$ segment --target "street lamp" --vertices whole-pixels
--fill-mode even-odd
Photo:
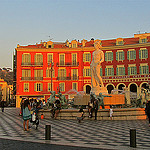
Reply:
[[[51,92],[52,90],[52,74],[53,70],[54,62],[53,63],[51,59],[51,70],[50,68],[51,74]]]

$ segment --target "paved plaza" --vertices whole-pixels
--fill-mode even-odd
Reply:
[[[133,149],[130,146],[130,129],[132,128],[136,129],[137,145],[137,149],[150,149],[150,127],[148,127],[148,120],[121,121],[106,121],[84,120],[80,124],[75,120],[50,120],[43,119],[45,120],[40,120],[40,122],[38,130],[35,130],[35,127],[32,127],[30,131],[23,131],[23,121],[19,114],[19,108],[6,108],[4,113],[0,112],[0,149],[31,149],[68,149],[72,150],[79,149],[119,149]],[[45,137],[45,125],[51,125],[52,129],[51,140],[46,142]]]

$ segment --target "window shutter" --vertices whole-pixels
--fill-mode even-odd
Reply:
[[[119,68],[117,66],[116,71],[118,76],[119,75],[119,71],[118,73]]]
[[[105,68],[105,76],[107,76],[107,68]]]
[[[89,68],[89,76],[91,76],[91,70]]]
[[[37,62],[37,55],[35,53],[34,58],[34,62]]]
[[[146,74],[149,74],[149,66],[146,66]]]
[[[36,89],[36,83],[34,83],[34,91],[38,91]]]
[[[83,69],[83,75],[85,78],[85,69]]]
[[[146,49],[145,52],[146,58],[148,58],[148,49]]]
[[[107,53],[105,53],[105,61],[107,61]]]
[[[112,68],[112,76],[114,76],[114,68]]]
[[[111,59],[113,62],[113,52],[111,52]]]
[[[22,54],[22,62],[24,62],[24,54]]]
[[[125,75],[125,67],[123,67],[123,75]]]
[[[127,58],[129,61],[129,55],[130,51],[127,51]]]
[[[40,55],[40,62],[43,62],[43,55]]]
[[[64,77],[66,77],[66,69],[64,69]]]
[[[58,68],[58,77],[60,77],[60,70]]]
[[[29,59],[28,61],[30,64],[31,60],[31,55],[29,53]]]
[[[116,52],[116,60],[118,60],[118,52]]]
[[[130,67],[128,67],[128,75],[130,75]]]
[[[91,61],[91,53],[89,53],[89,61]]]
[[[40,83],[41,87],[40,91],[43,91],[43,83]]]
[[[41,77],[43,77],[43,70],[41,70]]]
[[[136,66],[134,67],[135,73],[136,74],[137,74],[137,70]]]
[[[142,66],[138,67],[140,68],[140,74],[142,74]]]
[[[103,76],[102,69],[101,67],[100,70],[100,76]]]
[[[37,70],[34,70],[34,77],[37,77]]]
[[[134,51],[134,59],[136,59],[136,51]]]
[[[53,75],[51,76],[55,77],[55,70],[53,68]]]
[[[83,62],[85,62],[85,54],[83,52]]]
[[[139,59],[141,59],[141,50],[139,50]]]
[[[29,77],[31,77],[31,70],[29,70],[28,78]]]
[[[124,52],[122,52],[123,57],[122,57],[124,61],[125,55],[124,57]]]
[[[48,77],[48,68],[46,71],[46,77]]]

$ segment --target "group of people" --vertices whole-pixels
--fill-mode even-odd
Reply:
[[[22,116],[23,120],[23,125],[24,131],[28,131],[29,129],[29,122],[31,118],[31,110],[36,112],[35,113],[37,116],[38,111],[43,108],[43,104],[42,100],[37,101],[36,99],[29,99],[31,100],[24,98],[22,98],[22,100],[20,104],[21,107],[20,114]]]

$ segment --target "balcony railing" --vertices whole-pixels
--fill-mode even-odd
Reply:
[[[21,77],[21,80],[43,80],[43,77]]]
[[[70,62],[67,62],[63,63],[56,63],[56,66],[60,67],[63,66],[61,67],[66,66],[79,66],[79,62],[72,62],[74,63]]]
[[[77,76],[70,76],[66,77],[57,77],[57,80],[78,80],[80,78]]]
[[[23,62],[22,61],[21,66],[43,66],[43,62]]]

